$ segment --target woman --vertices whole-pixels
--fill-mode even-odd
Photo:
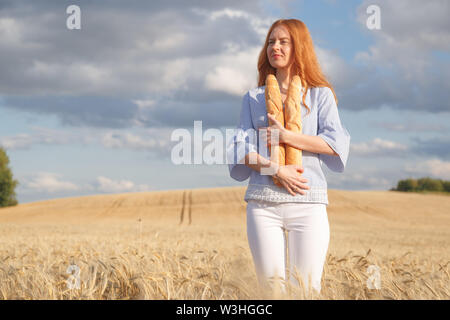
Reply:
[[[350,139],[349,133],[341,123],[337,107],[337,101],[333,88],[322,73],[315,54],[313,44],[308,30],[304,23],[295,19],[281,20],[275,22],[269,29],[258,63],[259,78],[258,87],[250,90],[244,95],[237,133],[229,144],[227,151],[230,175],[234,180],[243,181],[250,177],[248,187],[244,199],[247,203],[247,231],[249,244],[260,283],[265,285],[272,283],[272,279],[280,278],[298,284],[297,279],[301,279],[307,291],[310,286],[319,294],[321,289],[321,279],[330,237],[326,206],[328,206],[327,183],[321,167],[324,162],[332,171],[343,172],[348,158]],[[304,92],[302,98],[302,133],[289,131],[273,119],[275,124],[268,128],[268,116],[265,103],[265,79],[270,72],[276,76],[281,92],[283,103],[291,80],[294,75],[300,76]],[[266,156],[275,129],[279,130],[278,141],[302,150],[302,159],[303,167],[293,165],[279,166],[260,154],[262,151]],[[283,187],[276,186],[271,176],[266,173],[267,169],[279,179]],[[258,129],[266,129],[266,136],[257,134]]]

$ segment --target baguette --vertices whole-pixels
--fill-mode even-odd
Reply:
[[[276,77],[272,74],[268,74],[266,78],[265,96],[266,106],[267,113],[269,113],[275,116],[276,120],[280,122],[284,127],[284,121],[283,104],[281,95],[278,83]],[[276,163],[281,166],[285,166],[285,145],[280,143],[279,145],[269,146],[270,158],[271,161]],[[282,187],[282,185],[276,176],[272,176],[275,185]],[[269,126],[272,126],[274,123],[269,118]]]
[[[292,79],[290,84],[288,90],[285,102],[284,118],[285,122],[285,128],[290,131],[301,133],[302,131],[301,106],[301,97],[302,87],[300,77],[296,74]],[[285,165],[298,165],[302,166],[302,149],[297,149],[289,145],[285,145]]]

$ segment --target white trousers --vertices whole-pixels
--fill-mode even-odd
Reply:
[[[319,293],[321,289],[321,279],[329,243],[330,233],[326,205],[318,203],[277,203],[255,200],[249,200],[247,206],[247,232],[248,240],[259,282],[264,285],[270,284],[272,279],[280,278],[285,281],[290,281],[293,285],[298,285],[297,279],[301,277],[307,294],[309,285]],[[284,292],[283,280],[282,287]]]

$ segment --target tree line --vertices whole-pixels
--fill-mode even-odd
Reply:
[[[411,178],[403,180],[398,181],[396,188],[390,189],[394,191],[417,192],[427,191],[444,192],[450,192],[450,181],[439,179],[433,179],[428,177],[424,177],[419,179],[413,179]]]

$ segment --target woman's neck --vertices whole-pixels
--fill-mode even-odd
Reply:
[[[276,70],[276,77],[281,91],[287,92],[291,79],[291,73],[290,75],[291,68],[279,68],[277,69]]]

